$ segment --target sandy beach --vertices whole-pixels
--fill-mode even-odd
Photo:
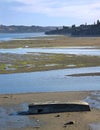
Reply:
[[[94,102],[91,103],[94,104],[97,102],[95,101],[99,101],[100,92],[90,92],[86,91],[88,92],[63,92],[45,93],[35,93],[17,94],[12,94],[0,95],[0,130],[38,130],[36,129],[43,130],[63,130],[67,129],[68,130],[92,130],[91,125],[91,124],[95,123],[99,123],[99,127],[100,125],[100,109],[95,108],[90,105],[91,107],[91,111],[89,112],[69,112],[57,113],[47,114],[29,115],[20,115],[17,113],[22,112],[29,110],[28,109],[28,105],[31,103],[50,102],[58,101],[62,102],[77,101],[84,101],[82,100],[91,101],[86,99],[92,98]],[[65,126],[64,124],[71,121],[74,121],[74,124]],[[98,97],[96,100],[96,96],[94,95],[98,95]],[[94,130],[98,130],[100,129],[96,129]]]

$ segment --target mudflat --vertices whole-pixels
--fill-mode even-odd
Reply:
[[[67,54],[59,54],[41,53],[37,53],[19,54],[12,54],[8,53],[4,54],[5,53],[0,53],[0,73],[12,73],[29,72],[40,71],[57,69],[72,68],[97,66],[100,66],[100,56],[81,55]],[[0,49],[5,48],[41,48],[58,47],[56,48],[63,47],[61,48],[70,47],[84,47],[88,48],[89,47],[94,47],[90,49],[92,50],[94,48],[98,50],[100,49],[100,38],[98,37],[76,37],[58,36],[48,36],[48,37],[28,39],[26,39],[20,40],[22,39],[17,40],[2,42],[0,42]]]
[[[0,42],[0,48],[23,48],[27,47],[29,48],[44,47],[67,47],[71,46],[69,47],[77,46],[75,47],[80,46],[93,46],[99,48],[100,48],[100,37],[71,37],[60,35],[62,36],[57,35],[59,36],[51,36],[41,37],[43,38],[39,37],[27,39],[26,37],[26,39],[22,39],[14,40],[10,41]]]
[[[96,123],[100,123],[100,109],[96,109],[91,107],[91,111],[79,112],[71,112],[55,113],[47,114],[29,115],[26,114],[22,115],[17,113],[28,111],[28,105],[31,103],[38,103],[51,102],[58,101],[63,102],[78,101],[86,99],[86,97],[92,95],[90,94],[94,92],[90,92],[86,91],[87,92],[57,92],[39,93],[35,93],[17,94],[10,94],[0,95],[0,128],[1,126],[0,130],[4,130],[2,129],[9,130],[38,130],[36,129],[45,130],[66,130],[64,129],[73,130],[89,130],[91,129],[89,125],[89,124]],[[72,124],[65,125],[69,122],[75,122]]]

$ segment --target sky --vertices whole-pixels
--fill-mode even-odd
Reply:
[[[99,18],[100,20],[100,0],[0,0],[0,24],[7,25],[25,25],[32,26],[30,25],[43,26],[70,26],[74,24],[77,25],[88,23],[86,24],[92,24],[98,20]]]

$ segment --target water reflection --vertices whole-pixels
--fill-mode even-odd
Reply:
[[[100,72],[100,67],[88,67],[86,68],[78,68],[68,69],[58,70],[46,71],[36,72],[28,73],[10,74],[1,74],[0,77],[0,93],[16,93],[33,92],[47,92],[64,91],[76,91],[93,90],[100,90],[100,76],[89,76],[79,77],[75,77],[65,76],[70,74],[87,73]]]

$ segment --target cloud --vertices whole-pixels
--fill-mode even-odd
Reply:
[[[94,1],[90,3],[84,2],[82,4],[82,0],[81,2],[68,2],[64,0],[60,1],[62,0],[54,0],[56,1],[50,0],[15,0],[15,1],[23,3],[25,5],[15,8],[19,11],[27,12],[36,13],[42,13],[49,16],[60,17],[64,17],[68,16],[75,17],[85,17],[83,18],[91,17],[95,17],[100,16],[99,13],[100,15],[100,2],[96,1],[94,3]]]
[[[11,2],[20,3],[16,5],[18,6],[12,6],[12,10],[19,11],[17,12],[32,13],[43,14],[47,16],[53,17],[72,18],[83,19],[87,21],[87,19],[89,20],[96,19],[100,17],[100,1],[98,0],[90,0],[92,1],[88,0],[89,1],[85,0],[75,0],[77,1],[73,0],[68,1],[64,0],[5,0],[6,2],[13,3]]]

